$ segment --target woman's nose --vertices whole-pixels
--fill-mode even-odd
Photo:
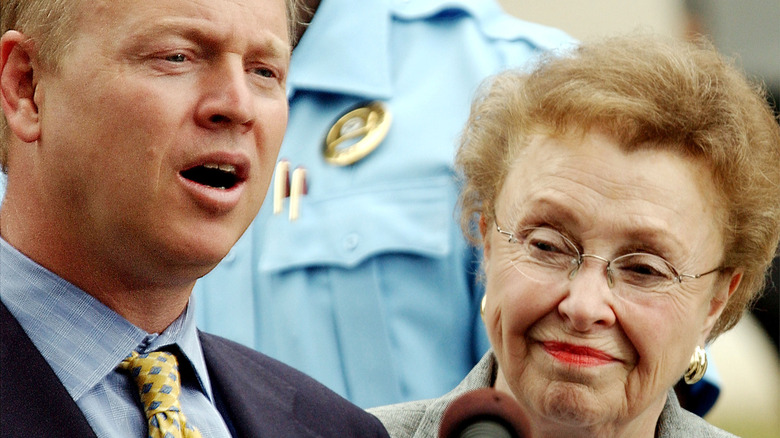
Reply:
[[[601,327],[609,327],[615,323],[616,317],[612,308],[614,296],[608,281],[608,273],[603,264],[605,260],[600,257],[586,257],[577,269],[571,273],[566,294],[558,305],[558,310],[561,315],[577,331],[586,332]]]

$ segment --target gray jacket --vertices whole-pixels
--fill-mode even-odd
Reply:
[[[380,419],[393,438],[434,438],[438,436],[439,424],[444,413],[449,404],[463,394],[472,390],[492,386],[497,368],[495,357],[490,350],[457,387],[440,398],[402,403],[369,409],[369,411]],[[656,437],[661,438],[711,438],[724,438],[735,436],[711,425],[701,418],[683,409],[680,405],[674,391],[670,390],[656,429]]]

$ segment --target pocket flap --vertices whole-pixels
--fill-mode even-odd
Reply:
[[[263,252],[259,262],[261,271],[280,271],[307,266],[338,266],[348,268],[359,264],[366,259],[380,253],[398,252],[437,257],[446,255],[450,250],[451,227],[456,225],[454,210],[456,191],[452,176],[423,179],[401,185],[397,184],[360,189],[341,193],[337,196],[316,198],[308,195],[301,198],[299,218],[295,221],[289,221],[286,208],[282,214],[271,216],[263,231],[265,235]]]

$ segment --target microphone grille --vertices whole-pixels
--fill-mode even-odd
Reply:
[[[470,437],[495,437],[522,438],[523,423],[525,418],[516,400],[509,395],[491,388],[480,388],[466,393],[454,400],[446,409],[442,419],[439,431],[439,438]]]

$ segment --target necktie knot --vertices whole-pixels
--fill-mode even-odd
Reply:
[[[155,438],[201,438],[200,432],[187,425],[186,419],[181,410],[179,399],[181,388],[178,364],[175,356],[171,353],[160,351],[141,354],[133,351],[118,367],[128,371],[137,385],[142,404],[149,423],[149,436]]]

